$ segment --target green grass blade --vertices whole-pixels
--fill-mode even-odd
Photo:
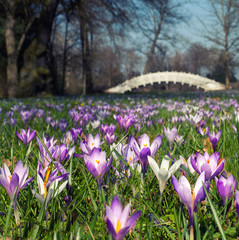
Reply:
[[[203,182],[203,187],[207,197],[208,201],[214,217],[217,225],[222,236],[222,239],[225,240],[226,240],[226,238],[223,230],[219,219],[217,215],[216,211],[210,198],[204,183]]]

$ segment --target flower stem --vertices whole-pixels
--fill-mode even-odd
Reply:
[[[161,213],[161,208],[163,197],[163,193],[160,192],[160,196],[159,205],[159,213]]]
[[[191,225],[190,230],[190,240],[194,240],[194,229],[193,225]]]
[[[17,205],[14,209],[14,213],[16,225],[19,226],[20,222],[20,219],[17,207]]]

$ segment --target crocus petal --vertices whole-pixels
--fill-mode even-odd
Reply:
[[[38,199],[36,200],[39,200],[42,205],[44,202],[44,197],[43,197],[37,193],[33,188],[32,190],[31,190],[33,195]]]
[[[10,184],[8,180],[3,176],[0,176],[0,184],[5,188],[7,192],[10,197],[11,198],[10,194],[11,196],[13,194],[10,189]]]
[[[206,180],[206,173],[204,172],[202,172],[198,178],[196,182],[194,191],[195,195],[194,204],[194,211],[196,211],[197,204],[202,201],[204,200],[206,195],[203,187],[203,183],[204,183],[207,190],[208,192],[210,185],[210,183],[209,182],[205,182]]]
[[[117,222],[115,221],[117,221],[115,217],[114,218],[114,213],[109,206],[106,206],[106,217],[113,225],[114,226],[115,226]]]
[[[150,148],[151,152],[151,156],[153,157],[160,146],[162,142],[162,138],[159,134],[154,140],[152,143]]]
[[[225,187],[223,182],[219,180],[218,180],[217,184],[217,188],[220,195],[222,199],[226,198],[226,197],[229,192],[228,189],[229,191],[229,189]]]
[[[178,194],[180,197],[182,201],[187,207],[188,208],[192,209],[193,200],[192,199],[191,187],[188,181],[185,176],[181,176],[179,180],[179,183]]]
[[[190,160],[191,158],[191,164],[195,171],[199,174],[200,174],[200,172],[198,168],[196,162],[194,154],[193,156],[192,154]]]
[[[152,157],[148,156],[148,160],[149,164],[158,180],[160,180],[158,175],[159,169],[159,167],[157,163]]]
[[[54,197],[56,197],[56,195],[60,194],[63,190],[64,189],[65,189],[68,182],[69,181],[66,181],[59,186],[61,187],[58,187],[55,191]],[[56,181],[58,181],[57,179]]]
[[[40,194],[41,195],[45,196],[44,195],[45,191],[44,182],[40,175],[38,173],[37,175],[37,182]]]
[[[239,216],[239,191],[237,190],[236,189],[235,196],[236,204],[236,208],[238,216]]]
[[[121,229],[120,230],[117,234],[116,240],[123,240],[123,239],[130,229],[129,226],[127,226]]]
[[[142,149],[148,147],[149,148],[150,147],[150,143],[149,136],[147,134],[143,134],[139,139],[139,141],[138,141],[140,145],[140,149]]]
[[[58,171],[62,174],[66,174],[68,172],[66,170],[60,162],[55,161],[54,164]]]
[[[222,162],[219,163],[221,164],[219,164],[214,172],[210,178],[211,179],[218,175],[223,169],[224,168],[224,164],[225,160],[223,158]]]
[[[201,167],[200,171],[202,172],[200,173],[205,172],[206,180],[209,180],[211,176],[211,172],[212,174],[210,166],[205,162]]]
[[[130,210],[130,204],[131,203],[127,204],[122,213],[120,218],[121,228],[124,228],[125,227],[129,216]]]
[[[92,174],[95,179],[99,174],[95,167],[90,161],[86,161],[85,164],[90,173]]]
[[[25,143],[23,137],[20,135],[22,134],[20,134],[16,131],[15,133],[20,140]]]
[[[140,153],[140,149],[134,137],[132,136],[131,135],[129,142],[130,145],[137,156],[139,157]]]
[[[33,182],[33,177],[30,177],[29,179],[25,181],[25,183],[21,186],[21,190],[25,188],[32,180]]]
[[[131,227],[129,228],[132,229],[133,228],[137,220],[140,216],[141,215],[141,211],[138,211],[136,212],[131,216],[127,222],[127,226]]]
[[[178,160],[170,167],[169,172],[169,176],[170,178],[171,174],[173,174],[178,170],[182,163],[182,162],[181,158],[180,160]]]
[[[107,227],[109,231],[109,232],[115,240],[116,238],[117,240],[117,235],[113,224],[107,217]]]
[[[35,137],[36,133],[35,129],[34,131],[31,132],[28,138],[28,142],[31,142],[34,137]]]
[[[179,187],[179,183],[176,177],[172,174],[171,176],[172,184],[176,192],[178,193]]]
[[[115,219],[120,219],[120,217],[122,213],[122,208],[119,198],[118,199],[117,194],[113,199],[111,205],[111,209],[114,214]]]
[[[11,178],[10,184],[9,188],[10,186],[10,190],[12,193],[13,194],[16,188],[19,183],[19,176],[15,173],[14,172]]]
[[[147,156],[150,155],[151,155],[151,153],[150,148],[146,147],[144,148],[140,151],[140,160],[146,163],[148,163],[148,161]]]
[[[23,164],[21,160],[19,160],[16,165],[14,169],[14,172],[12,173],[17,173],[17,174],[19,177],[20,182],[23,178],[24,180],[25,182],[26,176],[27,178],[26,171],[28,175],[28,169],[27,167],[23,167]]]
[[[9,176],[11,176],[10,170],[9,169],[5,163],[4,162],[2,170],[4,171],[2,172],[4,176],[8,181],[10,184],[10,180]]]
[[[158,174],[159,178],[161,182],[167,182],[169,174],[169,172],[165,170],[159,169]]]
[[[202,171],[201,168],[203,164],[208,163],[206,162],[207,158],[210,158],[208,157],[210,156],[206,157],[197,152],[196,154],[197,160],[197,167],[199,171],[199,175]]]
[[[169,163],[170,161],[164,158],[163,157],[160,168],[161,170],[165,170],[168,171],[169,167]]]

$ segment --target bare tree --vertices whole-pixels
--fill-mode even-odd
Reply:
[[[144,34],[150,41],[150,48],[147,54],[147,59],[145,64],[143,73],[146,74],[149,70],[150,62],[152,61],[155,50],[157,48],[159,40],[172,39],[172,35],[169,30],[171,26],[174,26],[184,20],[185,16],[180,11],[183,4],[182,2],[177,2],[173,0],[143,0],[143,4],[145,5],[144,18],[143,22],[141,22],[141,29],[143,30]]]
[[[20,81],[23,83],[24,76],[29,76],[29,70],[35,73],[30,75],[31,82],[33,75],[38,77],[38,82],[39,80],[40,71],[45,73],[50,71],[45,70],[44,67],[47,61],[47,50],[49,41],[51,34],[51,24],[54,18],[54,14],[59,1],[60,0],[34,1],[1,0],[0,5],[5,11],[6,18],[5,31],[5,39],[7,58],[7,79],[8,97],[16,97],[19,91]],[[17,26],[22,25],[21,31],[16,31]],[[27,87],[29,84],[25,84]]]
[[[209,60],[209,53],[207,48],[201,44],[199,43],[192,43],[185,53],[184,59],[184,63],[185,63],[188,69],[188,71],[194,74],[199,74],[203,75],[202,71],[203,69],[203,68],[207,67],[209,63],[208,58]]]
[[[238,0],[209,0],[210,6],[211,6],[210,17],[211,24],[202,22],[205,32],[204,37],[210,41],[218,47],[223,50],[224,54],[224,58],[223,59],[224,63],[225,77],[225,84],[227,89],[231,88],[230,87],[230,62],[235,56],[235,52],[237,52],[239,44],[239,19],[238,4]]]
[[[185,57],[183,53],[176,51],[176,53],[172,56],[171,56],[169,60],[170,64],[170,69],[171,71],[175,71],[188,72],[188,68],[186,63],[185,62]]]
[[[131,16],[133,15],[133,8],[129,6],[131,5],[133,1],[117,0],[89,0],[87,1],[82,0],[78,1],[75,1],[75,12],[78,19],[80,23],[80,38],[81,42],[82,62],[82,72],[83,84],[84,88],[83,93],[89,93],[94,90],[93,85],[93,77],[92,64],[94,53],[94,48],[95,44],[100,44],[95,42],[96,36],[101,35],[105,35],[107,40],[113,42],[118,38],[123,36],[123,32],[126,30],[126,26],[129,24]]]
[[[130,79],[140,74],[138,70],[138,66],[140,62],[141,59],[139,55],[137,55],[134,49],[126,49],[124,58],[125,60],[123,66],[124,64],[126,78],[129,79]]]

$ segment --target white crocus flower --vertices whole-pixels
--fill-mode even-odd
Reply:
[[[46,209],[49,203],[53,196],[55,198],[66,186],[68,182],[68,180],[63,182],[58,188],[58,179],[55,179],[50,185],[48,189],[46,189],[45,183],[42,179],[38,173],[37,176],[37,180],[39,191],[39,193],[37,193],[33,188],[32,190],[32,194],[43,204],[45,200],[45,207]]]
[[[169,169],[169,165],[170,161],[168,157],[164,158],[163,159],[161,163],[160,168],[159,167],[157,163],[152,157],[148,156],[148,160],[149,164],[157,178],[159,182],[159,184],[160,194],[162,195],[168,180],[171,176],[171,174],[174,174],[182,164],[182,160],[181,159],[177,160]]]

